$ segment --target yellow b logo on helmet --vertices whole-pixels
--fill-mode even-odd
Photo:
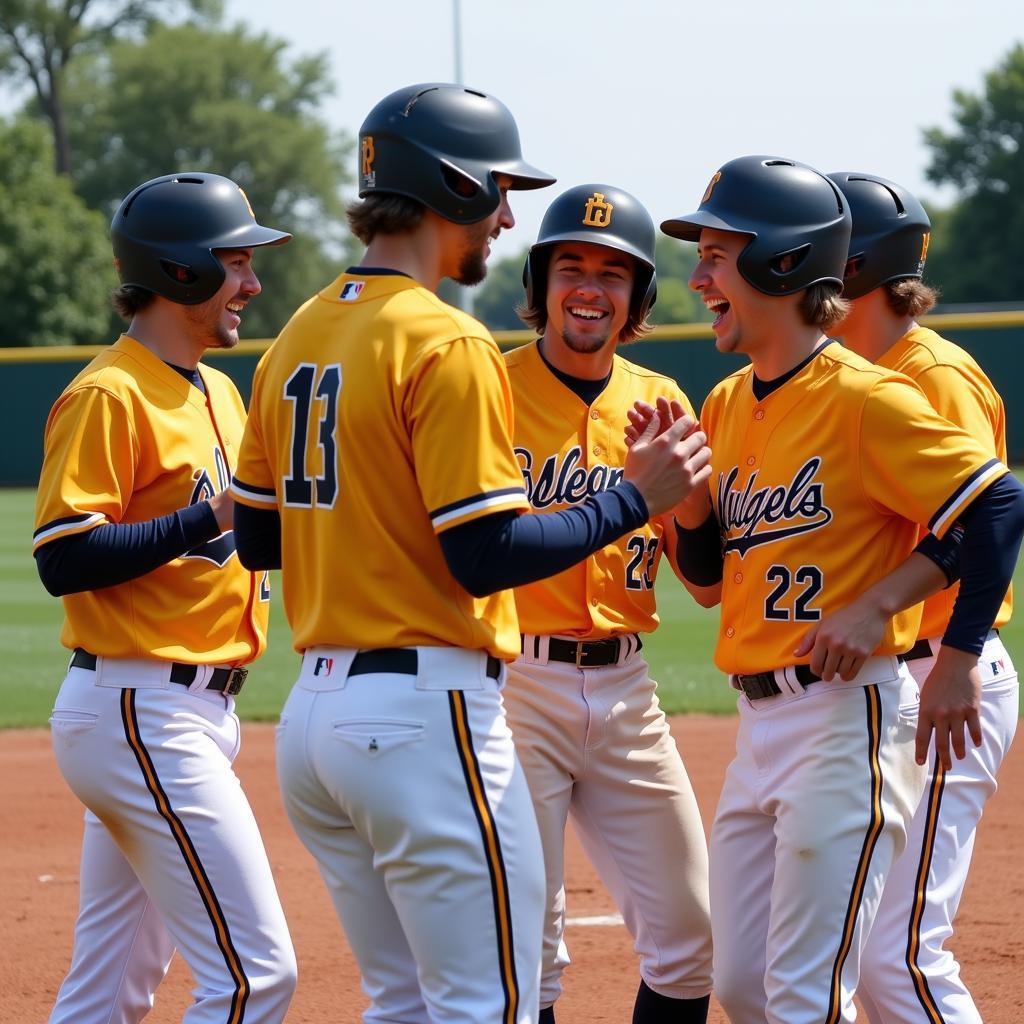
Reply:
[[[600,228],[604,228],[610,225],[612,211],[615,205],[605,200],[604,193],[596,192],[586,200],[586,208],[582,222],[584,226]]]

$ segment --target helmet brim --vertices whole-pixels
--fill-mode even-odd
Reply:
[[[662,232],[669,236],[692,242],[699,242],[701,233],[706,228],[740,233],[756,237],[756,232],[752,231],[747,228],[736,226],[709,212],[699,210],[694,213],[663,221],[660,226]]]
[[[491,174],[504,174],[511,178],[510,190],[531,190],[547,187],[555,183],[557,179],[545,172],[521,160],[517,160],[495,165],[491,168]]]
[[[251,248],[284,244],[292,239],[292,234],[254,223],[243,225],[234,231],[224,234],[209,242],[209,249],[242,248]]]
[[[611,236],[608,241],[602,241],[601,236],[591,229],[590,231],[569,231],[547,237],[530,248],[532,252],[548,249],[557,244],[568,242],[578,242],[601,247],[628,254],[645,266],[654,269],[654,265],[650,258],[639,249],[618,236]]]

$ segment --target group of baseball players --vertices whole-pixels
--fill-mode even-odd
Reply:
[[[937,297],[921,280],[931,227],[920,203],[903,188],[874,174],[822,173],[788,158],[742,156],[716,170],[695,212],[663,221],[661,231],[699,245],[690,285],[714,315],[715,347],[750,360],[713,389],[698,417],[677,382],[623,359],[617,348],[645,334],[657,291],[654,221],[633,195],[606,183],[576,185],[552,201],[525,264],[521,317],[539,337],[503,356],[483,324],[437,297],[439,281],[481,282],[493,239],[514,225],[508,192],[552,186],[554,177],[524,161],[514,117],[496,98],[461,86],[425,83],[391,93],[373,108],[359,132],[359,198],[347,213],[366,254],[296,311],[257,367],[248,417],[230,379],[200,361],[206,350],[236,346],[246,303],[260,292],[252,256],[291,237],[259,223],[239,186],[212,173],[177,173],[143,183],[122,201],[111,228],[125,333],[66,387],[48,418],[33,548],[42,582],[65,602],[62,642],[73,654],[50,721],[58,767],[86,809],[74,954],[50,1021],[125,1024],[143,1019],[177,948],[196,983],[187,1024],[270,1024],[284,1020],[297,981],[295,954],[256,821],[231,766],[241,743],[234,698],[266,644],[270,570],[278,569],[300,669],[277,726],[277,771],[293,829],[316,860],[361,972],[367,1024],[552,1024],[567,963],[563,847],[568,817],[623,915],[641,962],[633,1024],[706,1022],[712,989],[733,1024],[834,1024],[855,1019],[854,994],[874,1024],[971,1024],[982,1021],[946,945],[968,871],[976,828],[1018,720],[1018,678],[997,631],[1010,617],[1009,585],[1024,529],[1024,490],[1007,470],[1003,402],[968,353],[917,323]],[[643,656],[643,636],[657,627],[654,584],[662,557],[700,605],[722,607],[715,661],[736,692],[740,729],[709,839]]]

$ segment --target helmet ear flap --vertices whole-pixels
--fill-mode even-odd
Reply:
[[[528,253],[525,260],[522,277],[526,295],[525,300],[526,307],[530,309],[537,308],[538,304],[543,305],[546,299],[546,285],[547,261],[535,245]]]
[[[636,305],[636,317],[640,321],[644,320],[656,302],[657,294],[657,282],[656,273],[652,270],[646,288],[640,300]]]

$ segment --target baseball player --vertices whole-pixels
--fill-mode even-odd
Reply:
[[[689,282],[712,312],[717,349],[745,353],[751,363],[713,388],[700,417],[714,455],[707,520],[680,537],[680,568],[722,603],[716,662],[739,692],[737,753],[726,776],[709,843],[715,991],[734,1024],[817,1024],[851,1020],[861,956],[886,876],[902,847],[926,777],[915,757],[915,681],[899,656],[913,646],[920,612],[898,613],[886,622],[882,641],[851,678],[824,682],[796,652],[811,624],[850,602],[913,556],[920,523],[941,539],[958,520],[963,527],[961,592],[921,700],[948,692],[949,680],[969,678],[1008,583],[1024,525],[1024,492],[993,453],[937,414],[912,380],[871,364],[826,337],[846,312],[840,291],[851,229],[848,207],[835,183],[811,168],[787,159],[753,156],[729,161],[713,176],[696,213],[663,222],[665,233],[698,242],[698,263]],[[947,756],[950,742],[962,753],[966,718],[956,701],[937,699],[922,729]]]
[[[1011,593],[1007,590],[977,660],[981,679],[980,709],[981,745],[973,746],[947,770],[939,757],[933,755],[925,791],[910,829],[907,847],[891,871],[863,957],[859,995],[871,1022],[895,1024],[923,1021],[980,1024],[981,1016],[959,974],[959,965],[944,945],[950,935],[971,860],[976,831],[986,801],[996,790],[996,775],[1014,736],[1018,715],[1018,679],[1013,663],[997,633],[1011,615]],[[966,351],[915,322],[935,304],[936,294],[921,281],[931,228],[928,216],[918,200],[902,186],[873,175],[845,172],[830,175],[849,202],[854,224],[843,291],[851,310],[839,327],[847,347],[879,366],[911,376],[941,415],[966,430],[993,456],[1006,461],[1005,414],[1002,400],[981,368]],[[926,601],[916,641],[905,657],[915,680],[922,686],[932,669],[950,623],[957,593],[955,584]]]
[[[515,590],[522,651],[510,668],[504,699],[517,750],[533,799],[544,853],[547,892],[540,1001],[542,1022],[553,1022],[562,971],[569,961],[563,938],[565,911],[563,856],[566,821],[570,813],[585,848],[622,911],[641,958],[641,978],[633,1019],[636,1023],[706,1021],[711,985],[711,946],[706,839],[691,786],[658,700],[639,636],[657,627],[653,584],[666,544],[674,552],[675,535],[670,516],[654,518],[566,571]],[[526,303],[520,314],[542,337],[506,355],[515,412],[514,444],[532,509],[569,508],[613,483],[621,473],[627,450],[622,436],[634,400],[674,399],[692,416],[690,404],[675,382],[623,359],[616,348],[649,330],[645,317],[655,298],[654,223],[634,196],[610,185],[592,184],[569,189],[550,205],[525,265]]]
[[[372,1000],[364,1020],[493,1024],[536,1022],[544,893],[543,861],[535,818],[500,700],[505,666],[520,650],[512,587],[565,568],[673,506],[700,477],[703,434],[683,438],[685,424],[653,442],[648,434],[620,483],[570,510],[531,517],[510,438],[512,405],[504,362],[483,324],[440,301],[435,293],[442,276],[471,284],[483,279],[491,240],[514,224],[507,191],[551,185],[553,178],[523,161],[515,119],[490,95],[452,84],[425,84],[400,89],[375,106],[360,128],[360,197],[348,212],[351,228],[367,245],[365,257],[299,309],[260,364],[233,489],[240,557],[252,568],[282,564],[285,607],[302,660],[300,675],[284,708],[278,735],[278,768],[286,809],[300,838],[317,859]]]
[[[177,947],[193,974],[195,1001],[182,1018],[190,1024],[281,1022],[297,978],[293,949],[257,825],[231,766],[241,743],[233,702],[247,675],[244,666],[265,650],[269,594],[265,577],[239,565],[231,529],[232,500],[227,490],[245,423],[242,400],[227,376],[198,362],[208,348],[233,348],[245,306],[261,289],[250,262],[255,247],[285,243],[292,236],[257,223],[245,194],[229,179],[203,172],[162,176],[138,186],[121,203],[112,222],[113,251],[122,284],[113,295],[115,308],[129,323],[125,333],[69,383],[49,414],[38,492],[33,552],[47,590],[63,596],[65,619],[60,641],[74,652],[50,720],[55,757],[67,783],[87,808],[81,863],[81,890],[73,959],[50,1020],[78,1024],[141,1021]]]

